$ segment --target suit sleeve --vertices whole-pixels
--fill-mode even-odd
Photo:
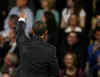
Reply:
[[[56,48],[52,48],[51,54],[50,55],[49,64],[48,75],[51,77],[55,77],[59,75],[59,67],[57,62],[56,53]]]
[[[16,37],[17,43],[23,42],[25,39],[25,25],[24,21],[20,20],[19,20],[16,27]]]

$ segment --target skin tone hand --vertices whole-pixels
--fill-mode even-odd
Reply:
[[[19,17],[22,18],[26,19],[26,15],[25,11],[21,13]]]

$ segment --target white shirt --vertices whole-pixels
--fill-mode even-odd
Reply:
[[[69,33],[73,31],[71,28],[72,27],[69,27],[65,29],[65,33]],[[80,27],[76,27],[74,30],[74,32],[82,32],[82,29]]]
[[[71,10],[69,8],[69,12],[67,8],[65,8],[62,12],[62,17],[64,18],[64,22],[67,23],[68,23],[68,21],[71,15]],[[81,17],[82,16],[86,16],[86,11],[85,13],[84,9],[81,9],[79,17],[80,16]]]

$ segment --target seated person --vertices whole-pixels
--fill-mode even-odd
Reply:
[[[18,20],[18,16],[16,15],[10,15],[8,19],[8,23],[9,29],[7,30],[1,31],[1,35],[2,34],[6,37],[10,36],[9,35],[10,30],[12,29],[16,29],[17,22]]]
[[[55,10],[54,7],[56,0],[41,0],[41,3],[42,9],[38,10],[36,14],[36,21],[40,21],[42,19],[42,15],[43,16],[45,11],[50,11],[54,14],[56,21],[57,26],[59,23],[59,15],[58,11]]]
[[[79,28],[79,23],[77,17],[77,15],[76,14],[72,14],[69,19],[68,23],[68,27],[66,27],[65,32],[68,33],[73,31],[76,32],[82,32],[82,28],[80,26]]]
[[[80,25],[83,29],[85,27],[86,17],[86,13],[84,9],[82,9],[84,8],[80,6],[82,6],[80,2],[80,0],[65,0],[66,6],[63,10],[62,13],[61,26],[62,30],[63,28],[67,28],[65,27],[69,25],[65,25],[68,24],[68,21],[72,13],[73,15],[73,13],[77,14],[78,17],[77,17],[79,20],[79,27]]]
[[[95,42],[93,44],[89,45],[88,50],[88,62],[90,66],[90,72],[94,71],[91,69],[94,68],[97,63],[96,61],[97,57],[100,53],[100,27],[98,27],[97,29],[96,27],[94,34],[95,38]]]
[[[0,70],[3,74],[3,72],[7,72],[13,76],[16,74],[16,66],[18,62],[18,59],[16,55],[11,53],[7,54],[4,60],[4,64],[1,70]]]
[[[63,70],[62,69],[59,75],[59,77],[85,77],[85,73],[81,70],[83,69],[79,69],[77,66],[77,59],[75,54],[71,53],[67,53],[66,55],[65,53],[64,60],[64,64],[65,66]]]
[[[5,21],[5,25],[4,26],[5,30],[8,30],[9,29],[8,20],[10,15],[14,14],[20,16],[22,13],[22,15],[25,14],[27,20],[26,21],[26,32],[30,32],[31,29],[33,24],[33,15],[31,10],[26,6],[28,1],[29,0],[16,0],[16,6],[15,7],[11,9],[10,13],[8,15],[7,19]]]
[[[70,52],[71,53],[75,53],[77,56],[77,60],[78,58],[77,62],[78,60],[78,67],[80,68],[84,68],[85,67],[85,63],[87,58],[87,54],[85,49],[85,45],[83,49],[83,47],[82,42],[81,44],[80,39],[77,33],[73,32],[70,32],[65,38],[63,44],[62,43],[59,47],[60,49],[58,50],[60,50],[58,54],[59,55],[59,59],[61,68],[63,67],[63,62],[62,62],[64,54]],[[85,57],[85,58],[84,59],[84,57]]]

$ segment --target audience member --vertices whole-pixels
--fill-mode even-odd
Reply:
[[[75,53],[77,55],[78,67],[81,68],[79,67],[84,68],[85,67],[86,59],[87,59],[86,56],[87,55],[85,45],[83,49],[83,46],[80,41],[79,35],[78,34],[74,32],[70,32],[67,36],[66,38],[65,36],[64,43],[61,45],[60,45],[59,49],[60,48],[59,54],[60,60],[59,58],[61,65],[60,63],[61,69],[63,67],[63,63],[62,62],[64,54],[68,52],[73,53]]]
[[[59,20],[59,15],[58,11],[55,10],[54,7],[56,0],[41,0],[41,3],[42,9],[38,10],[36,14],[36,21],[41,20],[42,16],[43,16],[45,11],[50,11],[54,14],[56,21],[57,24],[59,24],[59,22],[60,18]]]
[[[100,27],[97,27],[95,30],[94,37],[95,35],[95,42],[88,47],[88,60],[90,67],[90,72],[94,71],[91,69],[94,68],[97,62],[96,61],[97,57],[100,53]]]
[[[92,29],[95,29],[96,27],[100,27],[100,12],[99,14],[95,14],[97,15],[95,16],[93,25]]]
[[[78,18],[77,20],[77,15],[73,14],[72,14],[69,19],[68,23],[68,27],[66,27],[65,32],[68,33],[73,31],[76,32],[80,32],[78,33],[82,32],[82,30],[80,26],[79,25]]]
[[[66,24],[68,24],[69,16],[70,18],[71,14],[75,13],[76,14],[78,15],[78,18],[80,22],[79,22],[81,27],[84,28],[85,27],[85,23],[86,13],[82,7],[81,6],[79,2],[79,0],[66,0],[67,6],[63,11],[62,14],[61,27],[62,28],[66,28]]]
[[[42,21],[47,25],[48,33],[48,42],[54,45],[56,45],[57,41],[56,42],[57,37],[56,33],[57,35],[56,31],[57,33],[57,26],[55,18],[53,14],[51,13],[53,12],[47,11],[49,12],[45,12],[43,18],[42,16]],[[54,39],[54,37],[55,37],[55,38]]]
[[[1,70],[0,71],[3,72],[8,72],[8,74],[13,75],[11,76],[15,77],[16,71],[16,66],[18,62],[18,59],[16,55],[11,53],[10,53],[6,55],[4,62],[4,64]]]
[[[0,33],[4,35],[5,37],[9,37],[9,33],[11,29],[16,29],[16,25],[18,20],[18,16],[16,15],[11,15],[10,17],[9,15],[8,22],[9,29],[1,31]]]
[[[5,25],[4,26],[5,30],[8,30],[9,28],[8,23],[8,19],[10,15],[14,14],[20,16],[21,15],[25,15],[26,17],[26,32],[30,32],[31,29],[34,21],[33,18],[34,18],[31,10],[26,6],[28,1],[29,0],[16,0],[16,6],[15,7],[11,9],[10,13],[8,15],[7,19],[5,21]]]
[[[62,70],[61,71],[59,75],[59,77],[85,77],[85,73],[81,70],[83,69],[79,69],[77,66],[77,62],[78,64],[77,60],[76,55],[72,53],[69,53],[65,54],[64,58],[64,62],[65,68]]]

